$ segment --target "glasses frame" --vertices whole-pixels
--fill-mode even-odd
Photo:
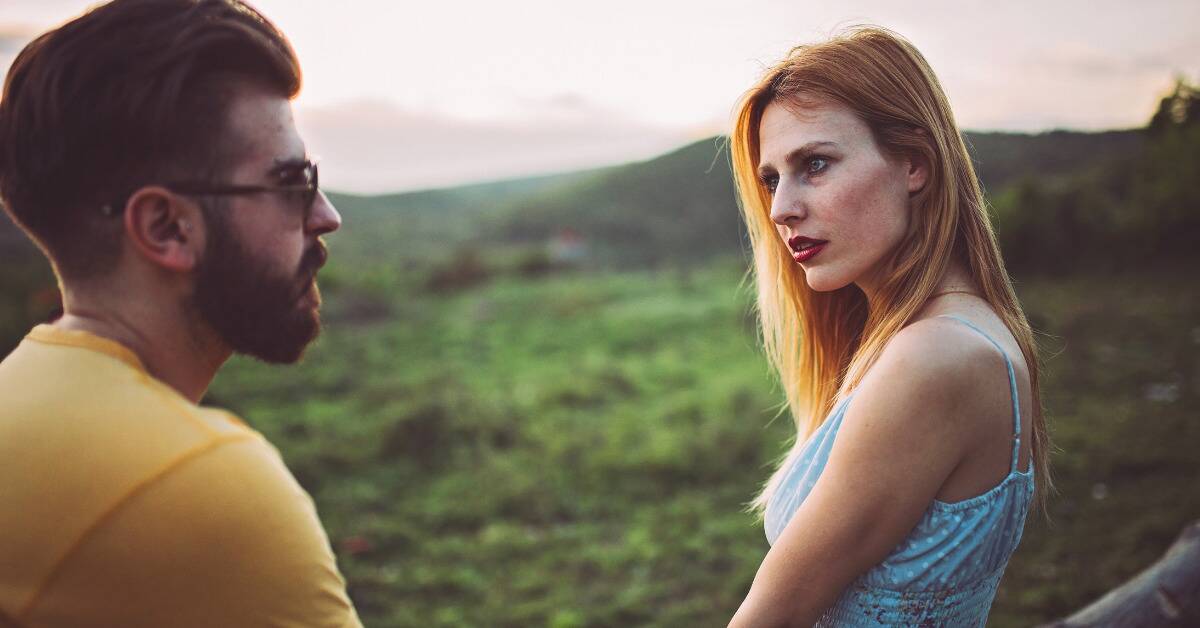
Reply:
[[[186,196],[236,196],[269,193],[283,193],[304,192],[303,203],[304,214],[307,219],[319,191],[319,178],[317,162],[306,160],[298,166],[304,174],[306,181],[302,183],[277,185],[245,185],[237,184],[215,185],[209,182],[181,181],[158,184],[174,193]],[[119,202],[103,205],[100,211],[107,216],[112,216],[121,213],[129,197],[127,196]]]

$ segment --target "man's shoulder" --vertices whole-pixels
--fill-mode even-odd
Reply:
[[[221,409],[198,407],[141,369],[115,357],[74,346],[59,346],[27,339],[0,364],[0,449],[7,443],[25,448],[34,443],[49,453],[68,456],[78,449],[96,450],[107,458],[127,460],[168,456],[229,433],[252,432],[240,419]]]
[[[86,577],[97,566],[112,560],[133,564],[138,546],[152,552],[180,529],[163,528],[163,522],[191,522],[193,537],[218,530],[230,539],[236,531],[249,544],[262,540],[273,523],[319,536],[319,526],[310,502],[287,470],[274,447],[227,410],[196,406],[137,369],[85,352],[32,349],[11,354],[0,371],[0,535],[0,563],[22,565],[30,587],[25,594],[37,595],[39,582],[73,573]],[[274,514],[255,519],[245,499]],[[160,540],[146,546],[152,536]]]
[[[331,625],[347,622],[354,615],[326,535],[312,501],[296,481],[273,446],[252,430],[228,430],[178,455],[138,484],[131,486],[90,524],[61,558],[58,573],[44,593],[46,601],[94,599],[97,613],[118,613],[119,609],[136,607],[139,618],[154,617],[153,625],[264,625],[276,616]],[[207,602],[198,605],[192,594],[204,590]]]
[[[234,440],[254,441],[268,455],[275,451],[256,433],[227,411],[196,406],[138,369],[98,353],[28,341],[7,357],[0,369],[0,488],[5,500],[0,506],[0,535],[31,535],[53,545],[40,521],[61,522],[61,531],[70,537],[72,527],[85,527],[182,463]]]
[[[83,523],[121,506],[135,492],[155,483],[189,462],[236,443],[246,443],[240,453],[278,459],[278,453],[262,436],[226,410],[196,406],[154,381],[123,380],[116,378],[83,394],[71,388],[69,378],[58,385],[41,387],[15,401],[0,400],[0,479],[8,503],[0,504],[4,510],[25,512],[49,520],[70,519]]]

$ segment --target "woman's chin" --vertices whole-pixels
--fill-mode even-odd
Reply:
[[[851,283],[849,280],[834,273],[828,272],[826,269],[816,268],[805,270],[805,279],[810,288],[814,291],[819,292],[830,292],[838,290]]]

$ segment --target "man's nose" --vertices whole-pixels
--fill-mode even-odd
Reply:
[[[342,221],[340,214],[322,191],[318,190],[311,209],[306,227],[308,232],[318,236],[333,232],[340,228]]]

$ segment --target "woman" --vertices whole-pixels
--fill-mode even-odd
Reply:
[[[744,96],[730,146],[740,201],[753,246],[759,310],[766,352],[778,371],[797,426],[797,442],[754,503],[764,515],[770,549],[730,626],[887,625],[983,626],[1007,561],[1018,544],[1032,495],[1047,491],[1047,437],[1040,409],[1035,340],[1005,270],[974,171],[945,96],[928,64],[909,42],[882,28],[859,28],[827,42],[796,48]]]

